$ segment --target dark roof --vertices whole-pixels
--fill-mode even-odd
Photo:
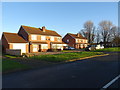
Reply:
[[[73,34],[69,33],[68,34],[75,38],[81,39],[85,39],[87,38],[83,37],[80,33],[78,38],[77,34]]]
[[[27,41],[26,41],[20,36],[16,33],[13,33],[3,32],[3,34],[8,42],[9,43],[27,43]]]
[[[50,30],[45,29],[45,32],[43,32],[41,28],[37,28],[28,26],[24,26],[22,25],[23,28],[27,33],[32,34],[37,34],[44,35],[57,36],[61,37],[57,32]]]

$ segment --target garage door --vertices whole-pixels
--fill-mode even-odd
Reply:
[[[13,49],[21,49],[22,54],[23,53],[26,53],[26,44],[13,44]]]

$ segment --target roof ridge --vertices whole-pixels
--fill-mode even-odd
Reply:
[[[2,33],[13,34],[17,34],[17,33],[5,32]]]
[[[35,28],[39,29],[40,28],[28,26],[24,25],[20,25],[24,27],[25,26],[26,27]]]

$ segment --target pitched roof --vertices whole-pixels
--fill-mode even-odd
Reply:
[[[57,32],[50,30],[45,29],[45,32],[43,32],[41,28],[38,28],[27,26],[22,25],[23,28],[27,33],[32,34],[37,34],[44,35],[57,36],[61,37]]]
[[[81,39],[85,39],[87,38],[83,37],[80,33],[78,38],[77,34],[73,34],[69,33],[68,34],[75,38]]]
[[[3,34],[8,42],[9,43],[27,43],[27,41],[26,41],[20,36],[16,33],[13,33],[3,32]]]

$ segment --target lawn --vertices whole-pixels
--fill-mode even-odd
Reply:
[[[101,51],[114,52],[120,52],[120,47],[115,47],[111,48],[107,48],[95,50],[96,51]]]
[[[18,62],[14,61],[10,59],[3,59],[2,62],[2,71],[5,72],[10,71],[13,70],[11,71],[17,70],[21,70],[30,68],[26,65],[21,64]]]
[[[58,62],[65,61],[73,59],[81,58],[90,56],[104,54],[101,52],[75,52],[71,53],[66,53],[62,54],[50,55],[42,55],[30,57],[28,58],[33,59],[39,60],[53,62]]]

